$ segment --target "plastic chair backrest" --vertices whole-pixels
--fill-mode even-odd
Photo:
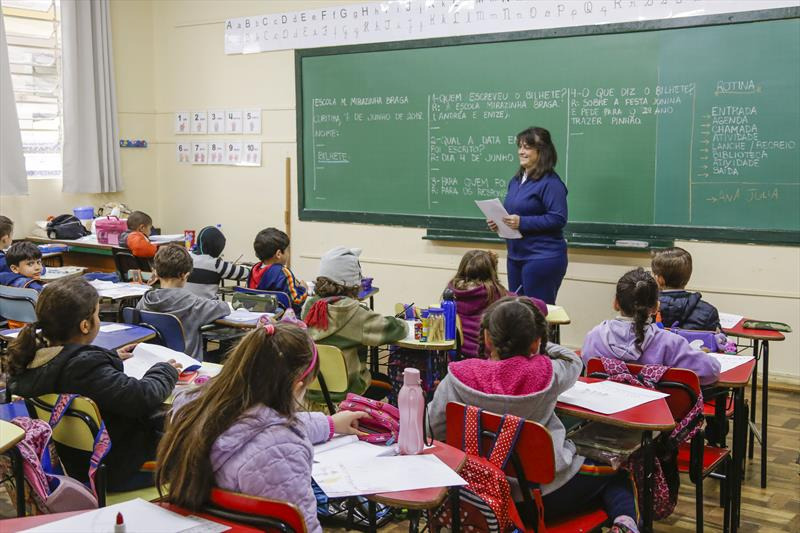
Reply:
[[[130,281],[128,274],[130,270],[137,270],[145,272],[151,272],[152,268],[150,263],[147,259],[135,257],[130,250],[124,248],[114,247],[112,250],[113,259],[118,273],[122,281]]]
[[[35,289],[4,286],[0,286],[0,316],[6,319],[18,322],[31,323],[36,321],[36,317],[35,308],[39,293]]]
[[[259,290],[236,286],[237,287],[233,287],[233,291],[253,295],[272,295],[276,297],[281,306],[285,309],[291,308],[291,300],[288,294],[284,292],[278,291]]]
[[[348,375],[346,363],[342,352],[339,348],[331,346],[317,344],[317,348],[319,361],[319,372],[323,377],[326,385],[329,392],[338,393],[343,393],[348,391]],[[319,380],[315,379],[308,387],[309,390],[322,391]]]
[[[549,483],[555,478],[555,461],[554,450],[551,435],[545,427],[536,422],[526,420],[520,433],[511,459],[508,463],[505,471],[507,475],[518,478],[521,483],[525,481],[531,483],[544,484]],[[454,402],[449,402],[446,407],[446,440],[447,444],[463,450],[464,440],[464,421],[466,408],[465,404]],[[481,414],[481,423],[485,438],[482,450],[488,454],[491,450],[489,444],[494,439],[485,433],[490,431],[495,436],[503,416],[484,410]],[[521,468],[521,473],[516,470],[517,466]]]
[[[87,452],[92,453],[96,434],[99,430],[102,420],[97,406],[91,399],[80,396],[74,399],[64,416],[53,431],[52,437],[54,441],[65,446]],[[37,418],[46,422],[50,420],[53,407],[58,400],[59,394],[48,394],[37,397],[24,399],[31,418]]]
[[[185,352],[185,341],[184,330],[181,321],[175,315],[126,307],[122,311],[122,318],[125,323],[131,323],[150,328],[156,332],[162,344],[171,349],[181,352]]]
[[[278,501],[234,492],[215,487],[211,491],[209,502],[203,510],[215,516],[237,522],[255,526],[267,531],[281,531],[299,533],[306,533],[305,521],[297,506],[288,502]]]
[[[666,400],[674,419],[679,422],[686,416],[694,405],[701,390],[698,376],[691,370],[679,368],[669,368],[662,378],[660,382],[655,385],[656,390],[670,395]],[[586,373],[588,377],[607,379],[601,360],[597,358],[593,358],[588,361]],[[625,363],[631,374],[635,376],[642,370],[643,365],[632,363]]]

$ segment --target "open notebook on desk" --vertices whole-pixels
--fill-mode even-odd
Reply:
[[[589,383],[578,381],[573,387],[559,395],[558,400],[563,403],[591,410],[603,414],[611,414],[627,410],[632,408],[669,395],[661,392],[610,381],[601,381]]]
[[[163,346],[145,343],[140,343],[134,349],[133,356],[123,362],[125,374],[133,378],[141,379],[151,367],[160,362],[166,362],[171,359],[183,365],[182,372],[188,372],[197,370],[202,367],[202,363],[191,357],[181,352],[176,351]]]

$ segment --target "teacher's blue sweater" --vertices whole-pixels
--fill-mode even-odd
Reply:
[[[509,259],[522,260],[533,258],[549,258],[566,254],[566,242],[563,237],[563,228],[567,221],[567,188],[555,172],[551,172],[536,180],[527,179],[523,185],[519,176],[510,179],[504,205],[508,213],[521,216],[519,230],[524,236],[520,239],[507,239]]]

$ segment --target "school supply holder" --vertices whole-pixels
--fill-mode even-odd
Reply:
[[[590,422],[579,425],[566,436],[575,444],[578,454],[590,459],[610,465],[616,470],[625,463],[632,454],[641,447],[641,434],[622,428],[596,422]]]

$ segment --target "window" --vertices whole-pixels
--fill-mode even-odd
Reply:
[[[4,19],[12,81],[17,109],[28,178],[60,178],[62,174],[62,84],[60,10],[60,0],[0,0]]]

